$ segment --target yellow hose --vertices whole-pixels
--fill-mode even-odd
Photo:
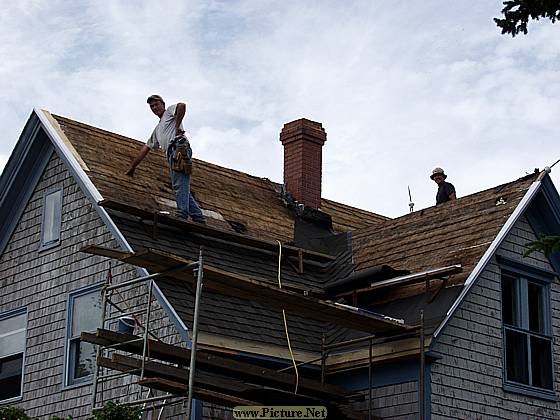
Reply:
[[[289,350],[294,368],[296,376],[296,381],[294,393],[297,394],[298,387],[299,383],[299,374],[297,366],[291,346],[288,329],[287,321],[285,311],[284,309],[282,310],[286,337]],[[278,269],[278,280],[279,288],[282,288],[281,279],[281,265],[282,249],[282,245],[280,241],[277,242],[279,246]]]

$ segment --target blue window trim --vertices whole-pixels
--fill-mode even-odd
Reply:
[[[558,397],[554,390],[547,390],[539,388],[528,386],[521,384],[510,382],[504,382],[503,387],[504,391],[525,395],[532,397],[546,400],[551,401],[558,401]]]
[[[539,284],[544,287],[544,313],[545,333],[543,336],[549,339],[552,347],[554,339],[552,329],[552,318],[550,288],[550,284],[554,279],[557,273],[526,265],[517,261],[503,257],[497,257],[500,267],[500,277],[504,274],[508,274],[520,279],[520,295],[527,295],[527,282]],[[558,401],[554,386],[554,373],[552,380],[552,389],[541,388],[515,382],[508,381],[506,376],[507,372],[506,359],[505,336],[506,325],[502,321],[502,357],[503,379],[503,387],[504,391],[521,394],[550,401]],[[528,329],[528,321],[525,315],[526,309],[522,303],[522,307],[520,313],[522,318],[521,322],[523,327],[519,331],[524,331]],[[553,348],[551,348],[551,370],[554,372],[555,361]],[[512,327],[507,327],[510,331],[518,328]]]
[[[44,194],[42,199],[41,224],[41,244],[39,250],[40,251],[46,250],[60,245],[61,239],[60,241],[61,236],[62,212],[63,198],[64,194],[63,187],[59,186],[57,187],[49,188]],[[58,229],[58,237],[54,240],[45,243],[43,237],[44,233],[45,221],[45,217],[46,201],[48,196],[55,193],[60,192],[60,199],[55,208],[54,222]]]
[[[554,272],[556,271],[551,271],[537,267],[531,266],[504,256],[497,255],[496,257],[498,262],[502,269],[516,274],[527,276],[540,281],[544,283],[551,283],[555,277],[560,277],[560,273]]]
[[[98,291],[100,294],[103,283],[103,281],[74,290],[68,293],[66,315],[66,326],[64,348],[63,379],[63,389],[70,389],[80,387],[91,384],[93,381],[93,374],[76,380],[72,380],[70,373],[71,366],[73,366],[73,355],[70,354],[70,346],[71,334],[72,318],[74,299]]]
[[[21,377],[22,375],[20,395],[19,396],[3,400],[0,400],[0,406],[9,404],[23,399],[24,381],[25,366],[27,345],[28,321],[28,312],[26,307],[22,307],[24,308],[19,308],[2,313],[0,313],[0,321],[7,319],[24,314],[25,314],[25,324],[26,328],[25,335],[25,342],[23,356],[22,366],[22,370]]]

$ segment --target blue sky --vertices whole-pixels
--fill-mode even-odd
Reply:
[[[277,138],[284,123],[303,117],[322,122],[328,136],[323,151],[323,196],[393,217],[408,212],[408,185],[418,209],[434,204],[436,186],[428,177],[432,167],[443,166],[460,197],[516,178],[560,160],[560,149],[556,127],[560,108],[560,25],[544,21],[530,23],[528,36],[503,37],[491,19],[500,15],[501,2],[484,0],[392,1],[140,1],[20,0],[0,5],[1,108],[0,169],[4,166],[33,107],[40,108],[145,141],[156,122],[144,100],[152,93],[160,93],[169,104],[182,100],[188,103],[186,123],[196,157],[281,183],[283,150]],[[560,163],[551,173],[556,185],[560,185]]]

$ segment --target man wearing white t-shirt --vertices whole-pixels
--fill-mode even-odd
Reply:
[[[181,150],[186,151],[185,159],[190,163],[192,156],[192,151],[182,125],[182,121],[186,112],[186,105],[180,102],[167,108],[161,96],[153,95],[146,99],[153,113],[160,119],[147,142],[142,149],[127,171],[126,175],[133,176],[136,166],[143,160],[150,150],[160,148],[165,151],[169,167],[173,188],[175,192],[178,211],[178,215],[186,219],[190,216],[193,221],[205,224],[205,218],[190,191],[190,171],[176,170],[176,165],[178,145],[182,146]]]

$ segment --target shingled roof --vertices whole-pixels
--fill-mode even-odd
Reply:
[[[538,172],[511,182],[445,203],[425,209],[363,229],[353,232],[354,269],[358,271],[385,264],[395,269],[407,269],[414,273],[459,264],[463,267],[463,272],[452,275],[447,286],[462,285],[520,202],[532,183],[537,179]]]
[[[519,215],[520,202],[527,204],[530,191],[537,191],[540,183],[531,189],[531,184],[538,178],[538,174],[532,174],[517,180],[446,203],[392,219],[325,199],[321,199],[321,210],[331,215],[336,231],[353,233],[335,237],[344,239],[345,247],[337,257],[315,254],[317,265],[306,266],[303,276],[295,266],[283,265],[283,273],[292,284],[320,294],[331,282],[353,280],[359,274],[372,272],[384,265],[413,273],[460,264],[463,272],[451,275],[447,283],[436,280],[437,295],[427,300],[423,295],[426,291],[423,283],[367,291],[347,296],[352,290],[344,292],[347,303],[404,321],[407,326],[416,325],[418,310],[423,309],[428,320],[427,334],[431,334],[461,298],[484,263],[486,251],[494,248],[500,231]],[[164,236],[155,234],[149,223],[158,223],[151,213],[160,210],[174,212],[174,198],[163,153],[157,151],[150,153],[132,178],[124,174],[128,164],[138,153],[143,143],[114,133],[42,111],[37,114],[62,153],[74,157],[70,161],[83,181],[85,174],[97,193],[91,198],[126,204],[127,208],[107,206],[111,221],[135,252],[147,247],[193,259],[199,244],[197,234],[184,235],[178,232],[184,228],[171,222]],[[281,184],[195,159],[192,188],[202,208],[207,211],[210,228],[232,229],[239,226],[247,228],[243,235],[265,240],[255,246],[275,245],[275,238],[285,242],[293,241],[295,214],[285,206],[280,193]],[[206,332],[221,335],[226,324],[232,339],[242,338],[277,345],[282,342],[282,326],[267,308],[249,302],[246,312],[240,313],[236,304],[232,305],[231,311],[219,307],[224,295],[215,301],[221,318],[210,310],[203,317]],[[328,343],[353,337],[358,331],[301,317],[294,328],[294,345],[300,351],[318,351],[321,332],[329,331]],[[210,257],[218,268],[225,264],[228,270],[256,276],[266,282],[275,283],[276,269],[275,251],[267,248],[271,258],[266,265],[261,259],[257,262],[251,260],[252,256],[244,255],[238,266],[230,262],[242,255],[233,251],[230,259],[222,260],[221,250]],[[181,309],[185,302],[183,290],[178,290],[176,284],[162,280],[160,286],[184,321],[189,324],[189,315]],[[241,243],[254,240],[227,233],[228,240]],[[186,230],[193,229],[198,225],[181,222]],[[337,301],[341,296],[329,294],[327,289],[326,297]],[[225,233],[215,229],[218,242]],[[213,230],[204,228],[201,237]],[[263,322],[253,326],[255,317]],[[215,298],[212,291],[206,297]]]
[[[175,211],[175,201],[163,152],[159,151],[151,152],[138,167],[133,178],[124,174],[129,163],[138,154],[143,142],[59,116],[51,115],[51,120],[71,143],[84,170],[105,200],[119,201],[147,211]],[[264,178],[259,178],[242,172],[194,159],[194,174],[192,178],[191,187],[200,206],[205,210],[210,210],[222,216],[224,220],[208,217],[208,225],[230,230],[230,221],[246,227],[245,234],[262,239],[289,241],[293,239],[294,215],[282,203],[279,192],[281,185]],[[339,232],[362,228],[386,220],[386,217],[322,198],[321,209],[332,216],[334,229]]]
[[[387,265],[397,270],[407,270],[413,273],[458,264],[463,268],[463,272],[452,275],[446,287],[462,285],[538,175],[531,174],[517,180],[446,203],[392,219],[322,198],[322,210],[331,215],[335,229],[340,232],[352,230],[352,255],[355,273],[369,268]],[[174,196],[170,183],[163,153],[159,151],[151,152],[138,168],[133,178],[123,175],[127,165],[137,154],[142,142],[62,117],[51,115],[51,120],[69,142],[84,170],[104,198],[145,210],[174,211]],[[232,221],[246,228],[246,235],[268,240],[278,239],[288,242],[293,240],[294,214],[284,206],[280,197],[280,185],[269,180],[195,159],[195,174],[192,180],[192,188],[202,208],[219,214],[224,219],[208,218],[210,226],[229,229]],[[388,302],[413,296],[424,290],[419,287],[395,288],[377,294],[371,305],[384,305]]]

